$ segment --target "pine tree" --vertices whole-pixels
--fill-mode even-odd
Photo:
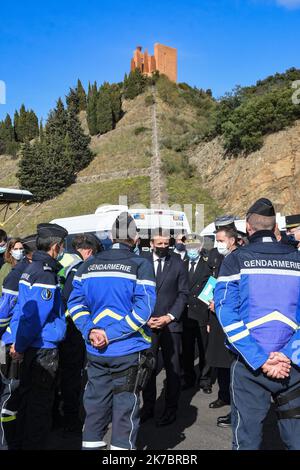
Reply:
[[[98,132],[97,117],[97,101],[98,97],[97,84],[96,81],[91,87],[89,84],[89,90],[87,104],[87,119],[89,130],[89,131],[92,136],[97,134]]]
[[[5,118],[5,120],[0,122],[0,154],[6,154],[14,156],[16,156],[18,149],[19,146],[15,140],[14,127],[13,127],[11,118],[9,114],[7,114]]]
[[[89,136],[85,135],[78,118],[71,108],[68,112],[67,127],[66,125],[67,133],[67,139],[65,142],[67,145],[67,151],[71,157],[73,164],[73,172],[77,173],[84,168],[92,161],[93,155],[89,148],[90,140],[91,140]]]
[[[103,134],[113,129],[113,114],[111,102],[110,97],[110,93],[106,83],[100,89],[98,94],[97,111],[97,121],[98,133]]]
[[[31,111],[27,111],[26,118],[25,134],[25,138],[31,140],[38,136],[39,134],[39,126],[38,119],[36,115],[33,110],[29,110]]]
[[[26,125],[27,113],[24,105],[23,103],[20,109],[18,121],[18,125],[16,131],[17,137],[17,141],[19,142],[23,142],[25,141],[26,133]]]
[[[79,103],[79,112],[81,111],[85,111],[87,107],[87,98],[86,93],[82,84],[80,80],[78,78],[77,86],[76,90]]]
[[[74,182],[75,178],[73,168],[73,163],[66,151],[66,144],[67,122],[68,116],[61,99],[58,99],[56,108],[50,112],[48,120],[45,127],[44,138],[39,142],[38,146],[42,151],[43,163],[41,166],[41,181],[48,181],[45,188],[41,188],[38,196],[40,200],[51,199],[64,191],[67,186]]]
[[[36,151],[36,144],[32,145],[27,141],[22,145],[21,152],[21,159],[19,163],[19,170],[17,175],[21,189],[28,189],[32,192],[35,197],[39,191],[37,185],[39,181],[36,174],[38,165],[37,166]],[[43,163],[39,158],[39,166]]]
[[[38,119],[36,115],[33,110],[27,111],[23,103],[20,109],[20,112],[15,111],[14,122],[14,127],[16,139],[18,142],[22,142],[24,143],[26,139],[31,140],[39,135]]]

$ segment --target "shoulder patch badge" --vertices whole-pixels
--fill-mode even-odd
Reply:
[[[48,301],[52,298],[53,294],[51,291],[52,290],[47,289],[43,289],[41,293],[41,296],[43,300]]]

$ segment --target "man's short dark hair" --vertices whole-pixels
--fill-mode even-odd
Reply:
[[[100,252],[103,251],[103,247],[99,239],[94,235],[90,233],[82,233],[84,234],[80,234],[76,235],[72,241],[72,246],[74,250],[83,249],[92,249],[92,253],[95,254]]]
[[[155,237],[171,238],[170,231],[161,227],[158,227],[151,230],[151,241],[153,242]]]
[[[0,242],[7,242],[7,234],[4,230],[0,229]]]
[[[38,250],[42,251],[47,252],[50,250],[53,245],[58,244],[62,244],[64,240],[65,239],[63,239],[59,237],[49,237],[43,238],[38,236],[36,241],[37,249]]]
[[[216,234],[222,232],[224,232],[227,237],[230,238],[234,238],[235,242],[236,245],[238,241],[238,233],[236,229],[228,226],[224,226],[223,229],[221,226],[216,232]]]

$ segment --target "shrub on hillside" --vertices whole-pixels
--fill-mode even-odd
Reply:
[[[141,126],[134,129],[134,134],[137,136],[147,131],[148,130],[150,130],[147,127]]]

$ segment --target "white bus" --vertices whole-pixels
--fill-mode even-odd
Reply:
[[[71,242],[75,235],[85,232],[89,232],[95,234],[101,241],[104,247],[109,240],[111,231],[113,224],[120,213],[125,212],[129,212],[135,221],[141,240],[140,248],[144,251],[149,251],[150,243],[151,230],[160,227],[165,230],[169,230],[173,239],[178,233],[189,234],[191,230],[188,220],[184,212],[162,209],[133,209],[120,205],[99,206],[94,214],[72,217],[56,219],[52,220],[51,223],[57,223],[66,229],[69,234],[66,241],[66,251],[72,251]]]

